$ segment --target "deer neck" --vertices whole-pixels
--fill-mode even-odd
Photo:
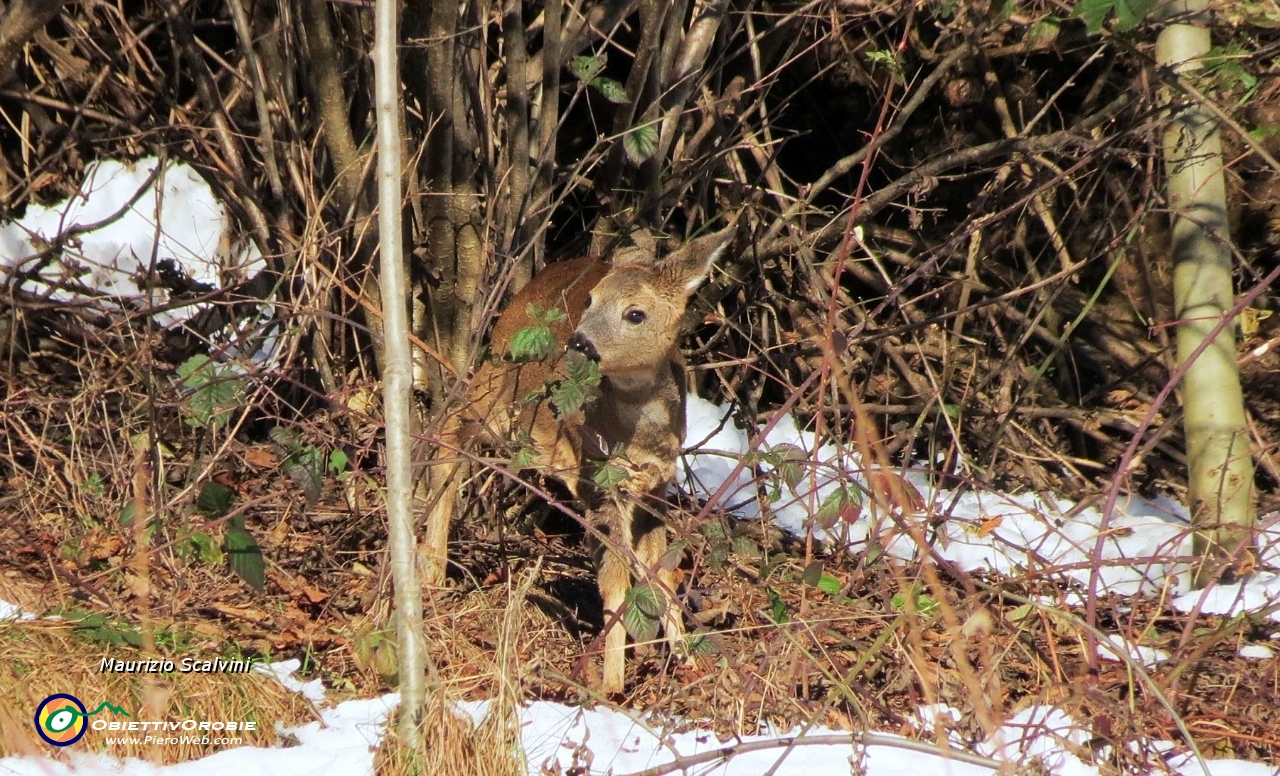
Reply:
[[[684,382],[684,360],[678,349],[672,348],[662,360],[651,370],[635,371],[602,376],[600,388],[602,397],[606,402],[632,406],[643,405],[656,398],[670,398],[666,395],[682,389]]]
[[[600,387],[602,395],[609,400],[626,404],[643,403],[656,392],[661,381],[661,375],[654,373],[633,373],[625,375],[602,376]]]
[[[666,359],[654,373],[643,375],[631,374],[621,377],[614,375],[602,378],[599,398],[587,406],[587,425],[593,434],[605,443],[605,449],[618,446],[649,445],[657,437],[673,436],[677,441],[683,437],[684,422],[683,411],[685,385],[683,361],[675,350],[676,359]]]

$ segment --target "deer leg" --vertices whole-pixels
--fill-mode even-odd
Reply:
[[[620,693],[624,691],[627,632],[621,619],[632,580],[631,570],[634,550],[632,514],[633,505],[623,502],[616,492],[605,498],[604,505],[588,514],[588,520],[595,533],[605,540],[597,548],[597,580],[604,606],[605,640],[603,691],[607,694]]]
[[[444,582],[447,562],[447,540],[457,501],[460,480],[464,474],[462,461],[456,458],[461,436],[460,424],[456,416],[448,416],[439,433],[439,445],[432,454],[425,483],[426,497],[428,509],[424,522],[424,537],[419,549],[418,565],[423,575],[423,581],[426,586],[438,585]]]
[[[628,563],[613,550],[605,548],[599,562],[598,575],[598,584],[603,599],[605,628],[604,676],[602,689],[607,694],[621,693],[624,689],[625,671],[626,630],[621,621],[621,616],[631,581]]]
[[[559,480],[568,488],[575,499],[581,499],[581,484],[580,480],[582,456],[577,438],[556,424],[534,422],[530,434],[535,453],[533,464],[534,468]]]
[[[637,558],[645,575],[652,575],[658,582],[665,601],[662,622],[665,636],[672,654],[677,654],[683,645],[684,631],[681,607],[676,599],[676,580],[674,570],[663,563],[668,547],[667,527],[660,519],[646,511],[642,511],[642,515],[638,517],[645,531],[641,533],[636,545]]]

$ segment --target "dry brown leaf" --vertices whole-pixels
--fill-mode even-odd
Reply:
[[[264,469],[273,469],[278,468],[279,462],[279,458],[274,451],[264,445],[247,448],[244,454],[244,459],[246,463],[257,468]]]
[[[867,486],[875,503],[889,508],[897,514],[908,515],[918,514],[924,510],[925,500],[915,487],[898,473],[887,469],[873,469],[866,472]]]
[[[150,596],[152,589],[150,582],[145,578],[135,574],[129,573],[123,574],[123,585],[130,595],[132,597],[136,599],[145,599]]]
[[[241,607],[235,607],[219,602],[213,602],[211,605],[214,610],[225,616],[236,619],[258,624],[264,624],[270,621],[270,617],[264,611],[256,607],[247,608]]]

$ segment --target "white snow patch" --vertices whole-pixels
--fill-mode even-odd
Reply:
[[[1169,653],[1160,649],[1138,645],[1130,644],[1122,637],[1116,634],[1108,634],[1107,641],[1097,644],[1097,653],[1099,658],[1114,662],[1123,662],[1124,655],[1145,667],[1150,668],[1170,658]]]
[[[1063,585],[1063,600],[1068,606],[1083,602],[1090,589],[1100,596],[1169,593],[1177,610],[1227,615],[1261,611],[1280,622],[1280,573],[1260,571],[1243,583],[1191,591],[1189,568],[1169,558],[1191,554],[1188,511],[1164,495],[1149,500],[1132,494],[1119,499],[1109,520],[1097,506],[1079,506],[1064,499],[1028,493],[1010,495],[971,487],[954,490],[936,487],[923,471],[898,472],[925,500],[924,517],[946,516],[927,531],[936,553],[966,570],[987,570],[1015,576],[1029,571],[1057,577]],[[758,444],[759,475],[753,483],[749,467],[737,465],[750,453],[750,435],[734,426],[729,409],[690,395],[685,446],[703,446],[685,453],[683,467],[697,476],[682,476],[679,483],[701,498],[709,498],[723,487],[733,496],[718,500],[744,519],[759,518],[762,503],[772,523],[800,537],[811,530],[815,538],[862,552],[868,542],[878,541],[893,555],[909,559],[920,554],[915,539],[894,522],[865,507],[853,524],[838,522],[833,532],[814,525],[813,514],[840,487],[865,493],[864,469],[854,452],[820,441],[813,432],[801,430],[792,415],[780,416]],[[1280,515],[1259,520],[1259,559],[1280,566]],[[801,473],[794,487],[772,475],[784,450]]]
[[[293,728],[280,728],[281,737],[296,739],[296,745],[269,747],[244,746],[220,751],[201,759],[165,766],[131,758],[120,758],[78,751],[75,744],[67,749],[65,762],[42,757],[7,757],[0,760],[0,776],[209,776],[304,776],[334,773],[353,776],[374,773],[374,754],[386,730],[387,719],[399,702],[397,693],[372,699],[347,701],[330,708],[319,709],[321,719]],[[299,663],[294,660],[261,667],[263,672],[272,675],[314,702],[323,701],[325,692],[319,682],[302,682],[292,675]],[[88,735],[106,735],[92,730]]]
[[[31,620],[36,619],[35,615],[24,611],[17,605],[4,600],[0,599],[0,621],[9,620]]]
[[[317,678],[306,683],[293,675],[301,666],[301,662],[297,658],[283,661],[267,664],[255,664],[253,670],[273,677],[285,688],[298,693],[314,704],[322,704],[326,699],[325,691],[322,682]]]
[[[1202,590],[1194,590],[1186,592],[1173,599],[1172,605],[1180,611],[1197,611],[1203,614],[1216,614],[1228,616],[1270,608],[1269,619],[1280,621],[1280,608],[1274,605],[1280,601],[1280,573],[1261,571],[1244,581],[1237,583],[1212,585]]]
[[[184,163],[168,162],[162,169],[156,156],[132,162],[102,160],[86,164],[84,180],[77,194],[52,206],[29,204],[22,219],[0,224],[0,270],[35,274],[17,285],[19,289],[41,298],[70,305],[94,305],[105,311],[124,309],[142,311],[163,307],[171,301],[168,288],[146,288],[149,269],[169,263],[190,281],[211,291],[222,287],[225,281],[254,277],[266,264],[253,245],[226,256],[232,221],[206,181]],[[156,324],[166,328],[190,319],[207,305],[192,303],[153,313]],[[253,360],[260,363],[271,358],[278,344],[270,338]],[[226,334],[230,339],[252,333],[261,321],[242,322],[251,330]],[[261,319],[269,319],[273,312],[268,304]]]

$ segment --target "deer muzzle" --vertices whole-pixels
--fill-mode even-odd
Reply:
[[[600,358],[600,354],[595,346],[587,336],[580,331],[576,331],[569,339],[566,345],[567,349],[578,353],[595,362],[599,362]]]

